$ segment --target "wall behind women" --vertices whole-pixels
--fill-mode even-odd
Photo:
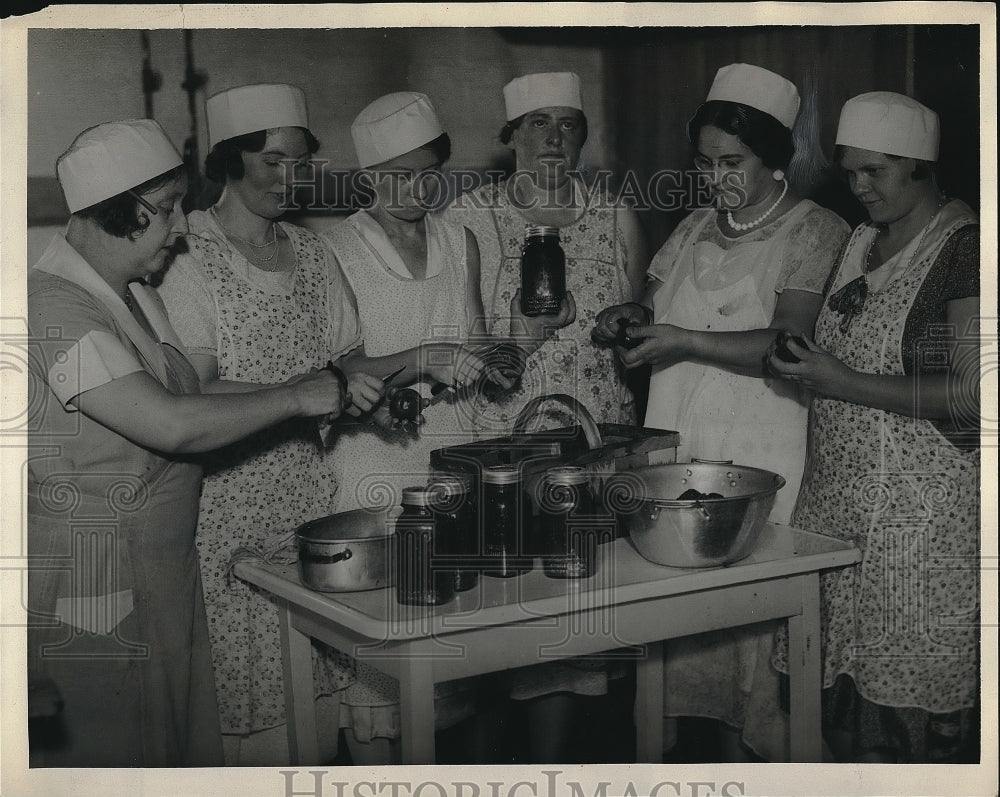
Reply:
[[[737,61],[753,62],[791,78],[800,87],[818,122],[812,136],[821,156],[830,154],[840,106],[850,96],[875,89],[909,92],[932,107],[942,107],[942,174],[946,189],[974,203],[978,189],[978,29],[969,26],[787,27],[743,28],[498,28],[194,30],[191,38],[194,67],[207,78],[196,98],[197,144],[201,163],[207,151],[204,97],[234,86],[257,82],[289,82],[303,87],[310,105],[311,126],[323,145],[317,155],[338,170],[356,167],[349,131],[350,120],[373,98],[393,90],[419,90],[430,94],[454,143],[450,167],[483,170],[511,164],[508,153],[497,137],[505,118],[501,88],[512,77],[532,71],[576,71],[581,77],[590,133],[581,164],[589,169],[610,168],[619,182],[630,169],[644,188],[657,169],[689,169],[690,149],[683,130],[720,66]],[[142,33],[137,30],[32,30],[28,40],[28,223],[62,223],[67,215],[54,175],[54,161],[81,129],[106,120],[144,115]],[[192,130],[185,80],[184,31],[158,30],[148,32],[150,64],[162,77],[162,87],[152,96],[153,113],[180,149]],[[686,210],[670,212],[659,207],[642,214],[655,251]]]
[[[311,128],[323,144],[318,156],[335,168],[356,167],[349,131],[350,122],[367,103],[386,92],[415,89],[429,93],[453,142],[452,165],[486,170],[506,153],[497,136],[505,120],[501,87],[514,76],[534,71],[574,70],[582,78],[584,101],[594,131],[584,157],[600,166],[609,160],[602,55],[597,44],[548,46],[541,42],[523,43],[512,39],[504,30],[489,28],[424,29],[289,30],[195,30],[192,35],[194,67],[207,78],[197,102],[198,147],[202,163],[207,150],[203,99],[231,87],[258,82],[285,82],[301,86],[307,95]],[[35,30],[29,33],[28,62],[29,114],[28,177],[53,178],[55,159],[84,127],[112,119],[143,115],[141,31]],[[180,148],[189,135],[191,122],[183,81],[185,76],[184,34],[181,30],[149,31],[151,66],[162,75],[162,87],[153,96],[153,114]],[[60,214],[58,188],[50,184],[35,194],[51,213]],[[35,218],[40,218],[45,207],[36,207]]]

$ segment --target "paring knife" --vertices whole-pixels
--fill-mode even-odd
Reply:
[[[331,415],[327,415],[320,418],[318,425],[320,438],[323,448],[329,447],[333,424],[336,416]],[[328,361],[323,370],[329,370],[336,376],[341,385],[342,389],[346,393],[348,389],[348,381],[344,372],[331,361]],[[382,379],[383,385],[388,385],[392,380],[403,372],[407,366],[405,364]]]

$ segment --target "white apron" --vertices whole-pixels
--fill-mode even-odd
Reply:
[[[770,519],[777,522],[789,521],[804,467],[808,407],[797,388],[784,382],[741,375],[711,365],[683,362],[653,371],[645,426],[679,431],[678,462],[693,458],[724,460],[777,472],[786,478],[786,486],[779,491]],[[776,624],[768,622],[733,630],[703,634],[672,641],[667,647],[664,665],[665,689],[664,716],[708,716],[740,729],[743,741],[760,756],[769,761],[788,760],[788,720],[781,711],[779,674],[769,665]],[[727,251],[710,241],[697,241],[706,224],[715,223],[715,213],[707,213],[685,242],[678,261],[654,299],[654,321],[700,331],[728,332],[765,328],[771,323],[778,296],[774,289],[781,270],[781,251],[792,228],[814,205],[805,201],[795,207],[767,240],[738,243]]]
[[[770,519],[776,522],[789,521],[804,467],[808,405],[796,387],[785,382],[736,374],[715,366],[692,362],[683,362],[653,371],[645,426],[679,431],[681,438],[676,459],[733,460],[736,464],[762,468],[782,474],[787,484],[778,494]],[[709,241],[695,242],[706,223],[714,223],[714,214],[706,214],[705,221],[695,227],[682,249],[678,263],[654,298],[654,321],[694,330],[726,332],[764,328],[770,325],[778,295],[774,290],[780,271],[779,254],[789,232],[812,205],[801,202],[768,240],[738,244],[727,251]]]

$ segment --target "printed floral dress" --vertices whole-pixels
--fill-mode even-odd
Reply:
[[[337,487],[328,453],[321,447],[316,419],[292,419],[206,457],[197,534],[223,732],[242,735],[285,723],[284,691],[277,608],[264,593],[229,575],[233,554],[246,549],[263,555],[283,547],[298,524],[333,513]],[[294,247],[297,267],[289,273],[270,273],[254,268],[230,244],[210,212],[190,213],[189,253],[173,263],[160,290],[172,321],[191,353],[217,356],[219,379],[270,385],[324,365],[360,343],[357,320],[338,268],[316,235],[291,224],[280,225]],[[318,693],[345,688],[353,679],[353,659],[323,647],[323,655],[315,657]]]
[[[791,521],[795,526],[843,538],[863,550],[861,564],[824,574],[821,579],[823,688],[833,687],[839,676],[847,676],[863,701],[905,712],[918,709],[938,715],[972,707],[978,694],[979,536],[979,450],[955,445],[946,424],[817,396],[810,412],[810,450],[800,495]],[[869,276],[869,293],[859,313],[845,329],[841,315],[825,304],[817,322],[816,343],[855,370],[872,374],[902,375],[947,363],[943,317],[928,320],[914,310],[925,298],[941,307],[957,282],[969,285],[954,298],[978,294],[978,238],[975,217],[966,205],[954,200],[943,207],[916,240]],[[832,283],[831,296],[859,274],[876,231],[871,224],[856,229]],[[957,259],[955,246],[969,229],[975,253]],[[781,634],[775,656],[776,667],[787,672],[787,638]],[[919,759],[925,742],[923,728],[911,736],[910,760]],[[896,725],[908,722],[904,714],[897,714]]]
[[[557,331],[549,340],[529,357],[520,388],[496,402],[479,399],[476,410],[485,431],[496,437],[509,433],[521,409],[535,397],[556,393],[572,395],[586,407],[597,423],[635,423],[634,400],[624,381],[624,373],[611,347],[595,345],[589,336],[600,310],[630,300],[630,288],[626,273],[628,258],[623,234],[618,224],[618,209],[605,195],[594,192],[575,223],[559,228],[560,244],[566,256],[566,286],[577,304],[576,322]],[[468,197],[462,197],[446,212],[446,216],[467,226],[475,235],[480,247],[482,297],[493,335],[509,334],[510,302],[520,284],[520,259],[528,223],[508,197],[506,182],[481,188]],[[537,429],[573,425],[576,421],[562,405],[552,404],[543,408]]]

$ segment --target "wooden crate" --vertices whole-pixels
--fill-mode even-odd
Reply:
[[[615,472],[650,464],[649,454],[657,452],[657,463],[675,461],[679,437],[678,432],[634,426],[602,423],[597,425],[601,435],[602,446],[590,450],[581,426],[577,425],[553,430],[501,437],[433,450],[430,459],[431,470],[438,472],[459,472],[477,475],[483,467],[505,464],[518,464],[524,477],[556,466],[569,465],[583,466],[599,472]]]

